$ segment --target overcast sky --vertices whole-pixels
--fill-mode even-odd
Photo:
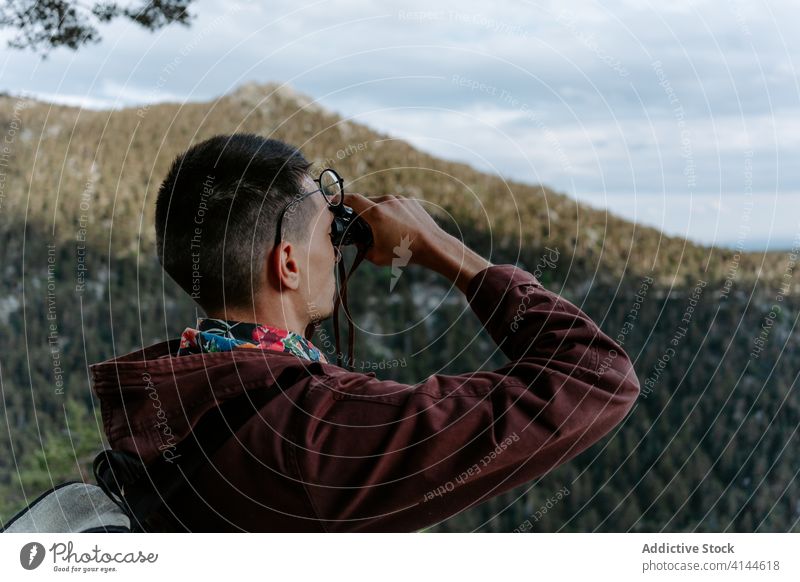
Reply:
[[[9,32],[0,33],[3,49],[0,65],[0,91],[32,93],[55,101],[94,107],[112,107],[164,100],[207,100],[247,82],[286,82],[344,116],[407,140],[426,151],[522,181],[545,184],[590,204],[700,242],[753,249],[791,247],[800,228],[800,92],[795,64],[800,52],[800,4],[796,0],[659,2],[615,0],[602,2],[424,2],[200,0],[191,9],[198,16],[190,28],[174,26],[152,34],[122,21],[102,28],[104,41],[76,52],[60,48],[44,61],[34,54],[4,48]]]

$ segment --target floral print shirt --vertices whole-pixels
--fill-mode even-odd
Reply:
[[[211,318],[198,318],[196,328],[186,328],[182,334],[177,356],[192,354],[213,352],[230,351],[236,348],[257,348],[288,352],[305,359],[328,363],[324,354],[304,337],[297,333],[269,325]]]

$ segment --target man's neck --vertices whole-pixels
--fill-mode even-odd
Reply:
[[[242,311],[230,309],[221,311],[208,313],[207,317],[212,318],[230,321],[245,322],[269,326],[293,332],[304,337],[310,326],[309,322],[301,322],[294,318],[277,316],[262,312],[260,313]]]

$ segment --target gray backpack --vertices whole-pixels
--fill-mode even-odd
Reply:
[[[53,533],[84,532],[131,532],[131,520],[119,504],[110,498],[101,487],[92,484],[72,481],[57,485],[40,496],[10,520],[2,531],[6,533],[44,532]]]

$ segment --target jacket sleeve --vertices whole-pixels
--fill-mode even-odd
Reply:
[[[333,366],[325,367],[328,375],[305,393],[303,415],[296,415],[292,438],[297,474],[322,528],[327,531],[413,531],[439,522],[465,509],[529,481],[570,460],[605,435],[624,418],[639,394],[639,384],[627,354],[579,308],[543,287],[533,275],[513,265],[493,265],[480,273],[470,282],[466,295],[471,307],[510,362],[496,370],[450,375],[436,374],[413,386],[378,379],[372,374],[352,373]]]

